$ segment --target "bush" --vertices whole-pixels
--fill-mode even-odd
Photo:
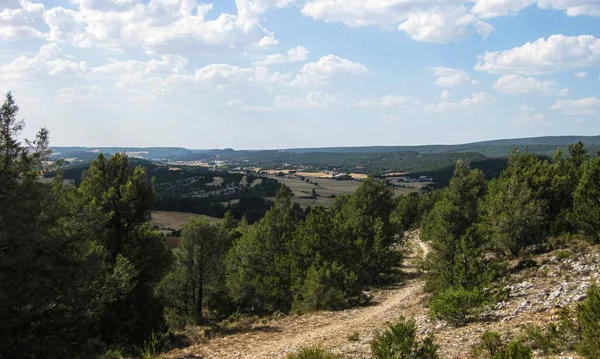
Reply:
[[[286,359],[339,359],[339,356],[331,353],[317,346],[307,347],[299,349],[296,353],[290,354],[286,356]]]
[[[588,359],[595,358],[600,358],[600,286],[593,285],[588,290],[586,300],[578,306],[577,312],[577,316],[581,330],[581,343],[577,346],[578,352]]]
[[[483,295],[479,289],[466,290],[462,288],[449,288],[436,295],[431,301],[429,307],[431,316],[436,319],[445,320],[454,324],[461,324],[471,319],[480,312],[484,303],[484,299]]]
[[[438,359],[438,354],[437,352],[439,347],[433,342],[433,337],[429,336],[420,343],[416,340],[416,326],[414,321],[406,321],[403,317],[399,322],[393,325],[389,326],[385,332],[377,334],[371,343],[372,359],[398,359],[403,358],[426,359]]]
[[[358,332],[354,332],[350,334],[349,334],[347,338],[348,338],[348,341],[355,342],[360,340],[360,334]]]
[[[501,352],[504,348],[504,344],[501,336],[498,332],[485,331],[482,335],[480,343],[476,347],[474,351],[477,354],[484,352],[492,356],[496,355]]]
[[[514,340],[506,344],[504,342],[500,334],[496,332],[485,331],[482,336],[480,344],[476,347],[475,352],[476,354],[480,354],[484,353],[488,355],[490,359],[531,359],[533,354],[531,348],[525,345],[520,340]]]
[[[524,328],[524,337],[530,344],[533,349],[541,350],[545,355],[553,354],[557,352],[560,344],[559,339],[558,327],[551,323],[545,331],[541,327],[534,325],[529,325]]]

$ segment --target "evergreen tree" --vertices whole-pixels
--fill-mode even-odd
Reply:
[[[18,141],[24,122],[17,120],[19,110],[9,92],[0,111],[0,304],[0,317],[2,321],[0,328],[0,357],[37,358],[77,358],[88,338],[93,337],[92,329],[95,318],[95,297],[92,286],[94,275],[97,269],[97,251],[81,234],[71,221],[63,219],[71,213],[70,192],[57,180],[53,187],[38,182],[44,162],[49,154],[48,145],[48,133],[44,128],[39,132],[35,140],[24,145]]]
[[[115,300],[106,306],[100,325],[101,337],[105,343],[114,344],[124,342],[132,344],[141,344],[153,331],[160,332],[164,327],[161,302],[154,293],[154,289],[169,269],[172,259],[171,253],[168,249],[163,235],[146,222],[150,217],[149,213],[156,197],[152,183],[148,178],[144,169],[140,167],[134,168],[125,154],[117,154],[108,159],[100,154],[86,173],[79,188],[81,213],[85,216],[85,220],[96,234],[95,241],[107,251],[107,265],[120,273],[127,271],[126,277],[133,281],[129,292],[120,294]]]
[[[273,205],[264,218],[257,223],[233,244],[226,261],[227,279],[227,286],[233,301],[245,307],[261,311],[290,310],[292,301],[291,288],[291,265],[289,248],[293,233],[297,225],[297,220],[292,207],[288,188],[283,184]]]
[[[432,249],[428,254],[427,263],[430,268],[427,285],[429,290],[439,291],[457,284],[455,267],[460,263],[460,259],[470,259],[463,255],[465,245],[472,250],[480,247],[478,242],[471,239],[463,239],[470,229],[477,222],[479,202],[485,192],[484,175],[480,170],[471,170],[468,164],[458,160],[453,177],[449,185],[441,194],[441,198],[424,220],[421,236],[424,241],[429,242]]]
[[[574,196],[573,220],[577,228],[596,241],[600,241],[600,157],[596,157],[589,162],[585,167],[581,180],[575,191]]]

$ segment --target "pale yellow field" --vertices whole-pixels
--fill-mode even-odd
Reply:
[[[318,178],[320,179],[312,178],[311,181],[319,184],[317,186],[303,181],[298,177],[279,177],[271,175],[267,177],[275,179],[281,183],[283,183],[291,189],[294,194],[292,201],[299,204],[303,207],[321,205],[327,207],[332,205],[335,198],[329,198],[333,193],[336,197],[342,194],[352,194],[359,186],[362,181],[356,180],[349,180],[341,181],[330,179]],[[398,196],[403,196],[413,192],[417,192],[428,183],[420,183],[406,183],[411,188],[397,188],[393,191]],[[312,196],[312,191],[313,187],[319,197],[315,198],[299,198],[302,197],[308,197]],[[274,198],[268,198],[266,199],[274,200]]]
[[[223,181],[224,182],[223,178],[219,177],[214,177],[212,182],[209,184],[206,185],[211,186],[217,186],[222,185]]]
[[[329,179],[333,178],[333,174],[325,172],[296,172],[295,175],[299,177],[322,178]],[[268,174],[275,175],[281,172],[287,175],[290,173],[290,170],[265,170]],[[365,174],[353,173],[349,173],[350,176],[355,179],[366,179],[368,176]]]
[[[157,227],[162,230],[160,231],[166,234],[172,230],[181,230],[185,223],[191,219],[195,218],[204,217],[201,215],[192,213],[178,212],[156,211],[151,211],[151,218],[150,222]],[[223,219],[205,216],[212,223],[220,223]],[[169,230],[163,230],[163,228],[167,229]]]

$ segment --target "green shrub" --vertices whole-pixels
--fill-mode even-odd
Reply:
[[[560,345],[558,327],[554,324],[550,324],[546,330],[545,330],[539,326],[533,325],[529,325],[525,327],[523,337],[530,345],[532,349],[540,350],[546,355],[552,354],[556,353]]]
[[[533,355],[532,349],[518,340],[514,340],[505,345],[500,333],[487,331],[483,333],[480,343],[474,350],[475,354],[484,354],[491,359],[531,359]]]
[[[348,335],[348,340],[352,342],[355,342],[360,340],[360,334],[358,332],[354,332]]]
[[[571,258],[573,254],[571,251],[567,250],[559,250],[555,252],[555,254],[556,258],[562,260],[566,259]]]
[[[480,290],[476,288],[471,290],[466,290],[462,288],[449,288],[434,296],[430,303],[430,313],[433,318],[437,319],[446,320],[454,324],[461,324],[471,319],[475,316],[480,313],[484,302],[484,297]]]
[[[377,334],[371,343],[372,359],[399,359],[403,358],[424,359],[437,359],[439,347],[434,343],[433,339],[430,335],[420,343],[416,340],[416,326],[414,321],[406,321],[403,317],[399,322],[388,327],[388,329],[382,333]]]
[[[136,348],[140,359],[153,359],[157,357],[158,352],[157,348],[158,344],[158,338],[154,332],[152,332],[151,336],[148,341],[144,342],[144,346]]]
[[[501,351],[489,359],[529,359],[533,358],[533,353],[531,348],[525,345],[521,342],[517,340],[513,340]]]
[[[286,355],[286,359],[339,359],[339,356],[331,353],[317,346],[310,347],[305,347],[300,349],[295,353]]]
[[[496,332],[486,331],[482,335],[480,342],[476,347],[474,351],[477,354],[485,353],[491,356],[497,355],[499,353],[504,349],[504,343],[500,334]]]
[[[586,300],[578,306],[577,312],[577,316],[581,330],[581,343],[577,346],[578,352],[588,359],[595,358],[600,358],[600,286],[593,285],[588,290]]]

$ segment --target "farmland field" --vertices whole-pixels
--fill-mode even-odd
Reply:
[[[180,230],[187,221],[193,218],[204,217],[201,215],[190,213],[178,212],[156,211],[151,211],[151,218],[150,222],[154,225],[158,227],[162,232],[166,234],[174,230]],[[219,218],[209,217],[206,216],[211,223],[219,223],[223,220]]]
[[[311,184],[301,180],[299,177],[279,177],[271,175],[267,177],[275,179],[281,183],[286,184],[292,191],[294,195],[292,201],[301,205],[301,207],[322,205],[326,207],[331,206],[336,198],[332,198],[332,195],[338,196],[342,194],[351,194],[358,188],[361,182],[357,180],[337,180],[322,178],[311,178],[310,180],[318,185]],[[407,188],[395,188],[395,195],[405,195],[414,192],[418,192],[426,183],[406,183]],[[311,197],[313,188],[316,192],[318,198],[301,198],[304,197]],[[267,199],[272,200],[275,198],[268,198]]]

